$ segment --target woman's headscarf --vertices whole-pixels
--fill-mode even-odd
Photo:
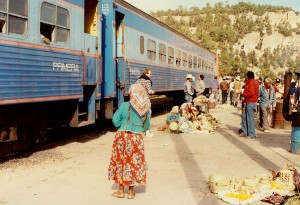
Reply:
[[[148,97],[146,89],[141,85],[139,84],[132,84],[129,90],[130,99],[129,104],[130,102],[130,106],[140,117],[144,117],[148,113],[151,106],[150,101]]]
[[[174,106],[171,111],[171,113],[178,114],[179,112],[179,106]]]

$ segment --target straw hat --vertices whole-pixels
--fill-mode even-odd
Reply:
[[[193,79],[194,79],[193,75],[191,74],[187,74],[186,77],[186,79],[190,79],[188,78]]]

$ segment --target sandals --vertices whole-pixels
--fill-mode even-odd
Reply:
[[[117,198],[124,198],[125,196],[125,194],[124,193],[120,193],[120,191],[118,191],[113,193],[112,192],[112,196],[116,197]]]
[[[134,199],[135,197],[135,193],[133,192],[132,194],[128,194],[127,198],[130,199]]]
[[[124,193],[120,193],[119,191],[112,193],[112,197],[113,196],[117,198],[124,198],[125,196],[125,194]],[[128,194],[127,198],[130,199],[134,199],[135,197],[135,193],[133,192],[132,194]]]

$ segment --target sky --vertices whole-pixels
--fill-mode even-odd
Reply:
[[[188,9],[191,7],[197,7],[202,8],[207,4],[205,3],[210,3],[211,6],[214,6],[215,3],[222,2],[223,2],[225,6],[226,4],[233,5],[243,1],[238,0],[126,0],[126,1],[139,9],[145,11],[143,12],[150,13],[151,11],[164,10],[173,9],[177,9],[180,5]],[[289,7],[296,11],[300,12],[300,1],[298,0],[246,0],[243,2],[248,2],[248,3],[264,5],[267,4],[267,5],[282,6]]]

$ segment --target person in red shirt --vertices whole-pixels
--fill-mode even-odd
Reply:
[[[259,94],[259,83],[258,81],[254,79],[254,74],[252,71],[248,71],[246,77],[247,75],[247,79],[245,87],[243,94],[245,106],[243,110],[242,117],[242,123],[241,121],[242,130],[240,134],[241,137],[244,137],[248,139],[255,139],[256,137],[255,128],[254,115]]]
[[[277,78],[274,85],[273,86],[273,87],[275,91],[275,92],[279,92],[278,88],[276,87],[280,84],[280,80],[281,79]]]

